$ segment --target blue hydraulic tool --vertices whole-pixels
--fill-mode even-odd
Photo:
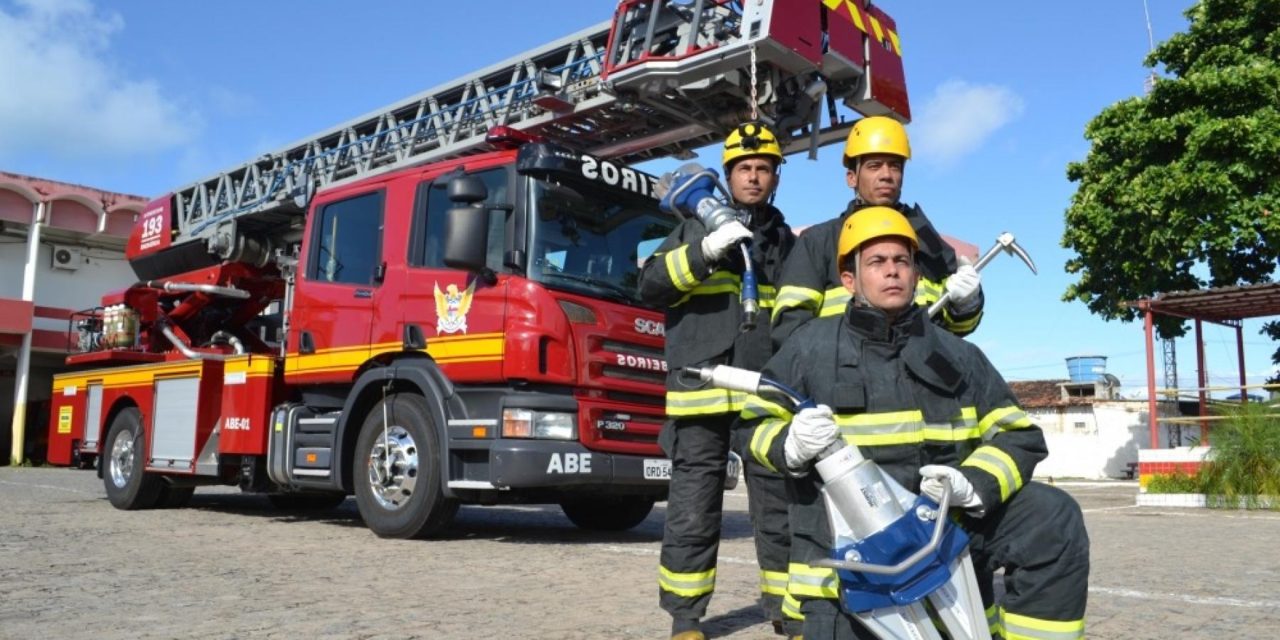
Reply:
[[[945,479],[942,504],[914,494],[883,473],[876,463],[863,457],[858,448],[838,440],[820,454],[815,466],[824,483],[822,490],[833,535],[832,558],[814,564],[837,569],[841,605],[881,639],[990,640],[988,624],[968,550],[969,536],[947,517],[950,498],[949,480]],[[687,367],[684,372],[716,387],[748,393],[791,405],[797,411],[815,406],[812,400],[754,371],[720,365],[706,368]]]

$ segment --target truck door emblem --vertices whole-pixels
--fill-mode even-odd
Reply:
[[[436,303],[437,317],[437,330],[439,334],[447,334],[467,331],[466,316],[470,309],[474,292],[474,279],[465,291],[460,292],[456,284],[449,284],[444,291],[439,288],[438,280],[434,286],[434,295]]]

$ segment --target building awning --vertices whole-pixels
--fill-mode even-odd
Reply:
[[[1251,318],[1280,315],[1280,283],[1264,283],[1264,284],[1184,291],[1160,294],[1152,298],[1129,302],[1125,305],[1141,309],[1148,308],[1155,313],[1183,318],[1205,320],[1222,323]]]

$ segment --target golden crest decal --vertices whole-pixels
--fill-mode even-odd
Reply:
[[[434,286],[434,293],[437,315],[437,330],[438,334],[467,333],[466,317],[472,303],[475,283],[473,279],[465,291],[459,291],[457,284],[448,284],[445,290],[441,290],[437,281]]]

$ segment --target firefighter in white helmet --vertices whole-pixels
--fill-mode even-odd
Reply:
[[[660,606],[672,616],[672,639],[697,640],[705,637],[700,625],[715,586],[726,466],[736,419],[742,407],[743,394],[704,387],[679,375],[683,367],[723,364],[759,369],[771,355],[768,315],[773,303],[775,282],[795,239],[781,212],[771,204],[784,156],[775,133],[761,123],[745,123],[734,129],[725,140],[721,158],[733,204],[742,217],[709,231],[697,217],[683,220],[645,263],[640,274],[640,291],[645,302],[666,309],[667,415],[659,440],[673,463],[658,579]],[[781,621],[780,606],[786,583],[788,533],[783,480],[774,472],[753,463],[746,470],[753,520],[759,523],[764,512],[773,527],[756,540],[762,575],[763,604],[772,619]],[[740,332],[743,315],[741,298],[744,264],[739,242],[750,241],[751,260],[757,277],[762,318],[754,330]]]
[[[983,303],[979,274],[966,258],[957,258],[954,251],[940,236],[918,205],[908,206],[900,202],[905,165],[912,155],[904,126],[899,121],[884,116],[862,118],[852,127],[846,142],[843,159],[846,171],[846,183],[855,193],[846,210],[834,218],[805,230],[784,269],[772,317],[774,346],[779,345],[801,325],[813,318],[841,313],[849,298],[841,283],[834,257],[837,239],[843,221],[852,213],[866,206],[889,206],[903,213],[917,233],[920,249],[918,256],[921,278],[914,302],[926,307],[940,298],[947,289],[952,292],[950,301],[935,320],[957,335],[964,336],[974,331],[981,319]]]
[[[836,571],[810,564],[831,556],[833,540],[814,459],[837,439],[857,448],[906,489],[940,500],[947,477],[955,519],[969,534],[974,563],[992,634],[998,638],[1083,638],[1089,567],[1089,543],[1079,505],[1061,489],[1030,481],[1036,465],[1048,455],[1042,431],[1019,406],[1004,380],[976,346],[934,325],[916,302],[918,237],[912,224],[895,208],[872,205],[845,218],[832,256],[851,301],[841,313],[809,321],[792,335],[765,367],[762,374],[817,402],[819,406],[798,411],[752,396],[742,414],[753,435],[749,452],[762,464],[786,472],[791,503],[792,541],[789,596],[804,616],[804,638],[847,639],[867,637],[867,631],[839,606]],[[991,575],[1003,569],[1004,597],[996,603]]]

